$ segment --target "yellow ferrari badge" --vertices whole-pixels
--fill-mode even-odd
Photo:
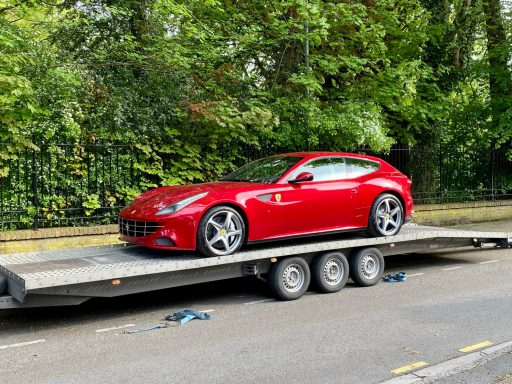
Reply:
[[[275,198],[277,202],[280,202],[281,200],[281,194],[275,194]]]

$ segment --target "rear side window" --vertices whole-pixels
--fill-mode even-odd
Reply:
[[[341,180],[347,178],[346,166],[344,158],[340,157],[326,157],[313,160],[303,165],[293,172],[293,173],[289,179],[291,180],[296,178],[301,172],[309,172],[313,174],[313,181],[328,181]]]
[[[347,167],[347,174],[348,178],[355,178],[377,171],[380,167],[380,163],[372,161],[358,158],[352,158],[348,157],[345,158]]]

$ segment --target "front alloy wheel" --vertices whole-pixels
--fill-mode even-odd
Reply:
[[[219,206],[211,209],[203,216],[199,224],[197,240],[197,248],[199,252],[207,256],[223,256],[232,254],[239,250],[243,243],[245,236],[245,224],[240,214],[233,208],[226,206]]]

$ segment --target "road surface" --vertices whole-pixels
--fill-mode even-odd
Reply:
[[[341,292],[327,295],[310,292],[298,301],[282,302],[273,300],[266,285],[251,277],[111,299],[94,299],[80,306],[72,307],[0,311],[0,383],[68,384],[73,383],[144,383],[148,384],[184,382],[221,383],[378,383],[407,374],[410,367],[431,366],[465,355],[460,349],[474,345],[491,346],[512,340],[512,250],[469,250],[386,257],[386,274],[404,271],[410,276],[405,283],[380,283],[374,287],[358,288],[350,281]],[[164,323],[164,316],[186,308],[209,311],[214,319],[207,321],[194,320],[184,326],[174,326],[128,335],[124,331]],[[492,362],[502,378],[512,373],[512,355],[506,353]],[[512,231],[512,222],[480,226],[476,229]],[[498,377],[480,372],[481,383],[495,383]],[[439,382],[458,383],[457,379],[460,375]]]

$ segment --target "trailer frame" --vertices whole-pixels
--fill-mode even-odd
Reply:
[[[254,276],[264,280],[267,273],[284,259],[294,257],[304,259],[309,266],[318,255],[338,251],[350,258],[355,252],[368,248],[376,249],[384,256],[461,247],[480,247],[488,245],[501,248],[511,247],[510,233],[448,229],[410,224],[406,224],[396,236],[371,238],[363,235],[330,239],[302,239],[292,243],[269,243],[250,248],[232,255],[206,258],[193,254],[179,254],[147,249],[140,246],[122,245],[67,249],[63,250],[0,255],[0,278],[5,280],[7,293],[0,292],[0,309],[70,305],[76,305],[94,297],[112,297],[245,276]]]

